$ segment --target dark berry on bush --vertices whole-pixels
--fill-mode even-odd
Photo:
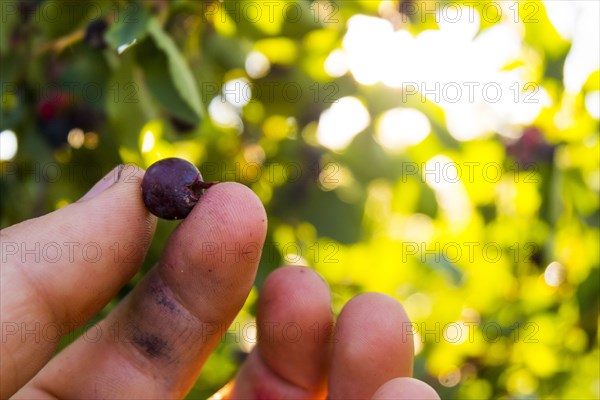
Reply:
[[[195,127],[195,125],[189,123],[181,119],[171,116],[170,121],[173,126],[178,133],[186,133],[192,131]]]
[[[510,143],[506,146],[507,154],[513,158],[521,170],[534,169],[539,164],[552,163],[554,154],[554,146],[548,143],[545,139],[543,133],[537,127],[531,126],[525,128],[521,136],[517,141]]]
[[[35,11],[36,9],[42,1],[40,0],[22,0],[16,3],[16,4],[19,11],[22,22],[27,23],[31,18],[31,17],[35,15]],[[6,10],[8,16],[8,12],[10,9],[8,5],[5,10]]]
[[[103,19],[99,19],[93,21],[89,23],[86,29],[85,36],[85,42],[91,47],[95,49],[102,49],[106,48],[107,44],[104,38],[104,34],[108,26],[107,22]]]
[[[54,118],[39,124],[39,133],[43,136],[50,147],[54,148],[58,148],[62,147],[66,145],[69,131],[72,127],[69,120],[66,118],[61,116],[61,117]]]
[[[55,92],[39,101],[37,108],[37,116],[43,120],[50,120],[56,118],[66,110],[73,105],[73,100],[69,94],[65,92]]]
[[[195,166],[189,162],[178,158],[166,158],[151,165],[145,173],[142,183],[142,196],[146,207],[153,214],[161,218],[169,220],[183,219],[188,215],[206,189],[212,186],[215,182],[203,182],[201,174]]]
[[[37,115],[36,122],[38,131],[46,140],[49,145],[54,148],[60,147],[67,143],[67,136],[69,131],[74,127],[70,118],[70,111],[74,103],[72,97],[67,93],[58,91],[53,93],[42,99],[38,102],[36,111]]]
[[[75,97],[66,92],[57,91],[40,100],[37,105],[37,115],[36,122],[38,132],[45,137],[49,145],[55,148],[63,146],[67,143],[68,133],[74,128],[79,128],[85,132],[92,131],[98,131],[106,119],[103,111],[84,104]]]

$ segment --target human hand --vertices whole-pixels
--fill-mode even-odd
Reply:
[[[249,189],[236,183],[222,183],[210,189],[169,238],[159,262],[107,317],[96,326],[94,341],[83,336],[52,358],[61,335],[83,324],[100,311],[135,274],[149,247],[157,221],[143,206],[140,193],[142,170],[129,166],[113,170],[79,201],[40,218],[28,220],[0,231],[2,245],[1,292],[2,341],[0,348],[0,397],[28,398],[182,398],[192,386],[204,363],[242,306],[252,286],[265,237],[267,221],[263,205]],[[221,394],[226,398],[325,398],[434,399],[438,397],[428,385],[410,378],[412,370],[412,339],[401,340],[400,335],[408,318],[397,301],[380,294],[361,294],[344,307],[331,336],[332,321],[329,287],[314,272],[306,268],[290,267],[276,270],[266,281],[260,293],[257,318],[260,339],[233,382]],[[291,322],[302,335],[292,341],[280,330]],[[322,333],[314,336],[315,325]]]

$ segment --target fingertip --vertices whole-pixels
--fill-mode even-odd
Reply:
[[[228,208],[235,212],[248,211],[254,214],[266,223],[266,213],[261,201],[255,193],[248,187],[236,182],[221,182],[206,190],[198,202],[198,205],[192,211],[190,215],[197,213],[196,208],[206,207],[208,203],[215,205],[220,205]]]
[[[145,171],[141,168],[132,164],[119,164],[110,171],[103,177],[83,196],[75,203],[86,202],[106,193],[112,188],[111,194],[116,190],[121,190],[128,189],[136,191],[141,188],[141,184]]]
[[[113,226],[118,226],[121,222],[137,224],[141,222],[153,231],[158,219],[145,208],[141,194],[141,184],[145,171],[141,168],[131,164],[121,164],[113,169],[106,175],[78,201],[64,209],[72,208],[68,211],[84,213],[90,218],[97,218],[101,221],[114,221]]]
[[[318,392],[324,386],[330,350],[330,340],[333,327],[333,315],[331,309],[331,295],[329,287],[315,271],[305,267],[291,266],[277,269],[269,275],[261,289],[258,302],[257,321],[259,328],[258,350],[264,362],[278,375],[290,382],[314,393]]]
[[[330,398],[345,398],[352,396],[363,398],[370,398],[380,385],[389,380],[401,376],[411,376],[413,360],[413,341],[411,336],[406,333],[409,320],[402,306],[392,297],[378,293],[365,293],[355,297],[345,305],[338,319],[334,336],[334,348],[332,356],[332,365],[329,378]]]
[[[115,168],[104,177],[81,199],[65,208],[64,212],[69,214],[96,227],[98,234],[111,240],[113,245],[120,246],[137,247],[140,251],[135,251],[135,260],[129,259],[134,264],[141,262],[146,253],[156,228],[157,218],[146,209],[141,194],[141,184],[145,171],[141,168],[131,164],[121,164]],[[106,188],[100,192],[96,192],[97,186]],[[107,181],[111,183],[106,187]]]
[[[230,243],[235,247],[245,244],[250,249],[249,243],[262,247],[267,232],[267,218],[265,209],[260,200],[252,190],[241,184],[233,182],[223,182],[212,187],[205,192],[196,205],[174,233],[170,240],[179,242],[184,254],[177,257],[187,258],[188,263],[195,264],[199,261],[197,257],[202,257],[201,261],[206,262],[210,255],[218,256],[213,261],[217,262],[224,257],[227,250],[226,244]],[[210,254],[198,252],[198,245],[201,240]],[[168,245],[167,252],[171,249]],[[216,246],[216,250],[212,246]]]
[[[330,344],[333,325],[333,315],[331,311],[331,295],[328,285],[314,270],[304,267],[291,266],[278,268],[270,274],[260,290],[257,311],[258,343],[237,376],[231,398],[263,398],[266,394],[271,398],[323,398],[326,391],[326,379],[330,353]]]
[[[261,290],[261,296],[258,303],[266,307],[270,306],[272,302],[270,299],[275,299],[296,298],[300,301],[304,299],[318,299],[322,303],[329,303],[331,298],[329,286],[326,282],[317,272],[310,268],[302,266],[283,266],[272,271],[265,281]]]
[[[301,326],[314,325],[324,317],[332,317],[330,289],[326,282],[312,269],[300,266],[283,266],[270,273],[260,290],[257,315],[260,325],[260,320],[269,320],[280,321],[292,319]]]
[[[161,275],[183,302],[192,312],[219,320],[229,320],[239,310],[252,286],[262,251],[267,229],[267,219],[265,210],[258,197],[246,186],[231,182],[226,182],[215,185],[206,191],[192,210],[171,235],[160,260],[159,271]],[[205,295],[210,301],[202,303],[197,296],[200,289],[208,291]]]
[[[293,324],[303,329],[309,328],[322,330],[333,327],[326,324],[332,325],[331,296],[329,287],[315,271],[307,267],[295,266],[285,266],[277,269],[268,276],[260,291],[257,314],[259,328],[272,321],[280,325]],[[259,348],[264,353],[273,353],[273,346],[268,345],[277,342],[267,337],[267,333],[259,331],[259,335],[265,336],[266,341],[259,341]],[[280,359],[277,349],[271,356]],[[295,351],[295,348],[290,348],[289,351]],[[309,334],[304,338],[311,338]]]
[[[440,398],[433,388],[424,382],[413,378],[406,377],[403,377],[390,380],[381,386],[372,397],[373,400],[440,400]]]
[[[398,339],[395,333],[403,332],[410,321],[404,308],[397,300],[390,296],[382,293],[369,292],[360,294],[356,296],[346,303],[339,316],[338,323],[341,329],[347,325],[357,328],[375,327],[376,331],[358,331],[355,329],[348,329],[347,334],[353,335],[358,334],[369,336],[378,337],[378,340],[387,340],[386,344],[393,345],[397,345]],[[412,340],[402,340],[404,346],[409,346],[412,352]],[[379,338],[380,332],[385,331],[393,334]],[[385,343],[382,343],[382,347],[385,347]]]
[[[398,376],[412,376],[412,366],[414,347],[410,322],[407,314],[402,305],[394,298],[386,294],[370,292],[357,295],[345,305],[338,319],[338,333],[340,340],[359,344],[350,355],[357,358],[351,362],[357,362],[364,357],[368,357],[374,349],[381,352],[380,356],[384,359],[387,355],[396,354],[402,361],[398,360],[394,367],[398,372]]]
[[[77,202],[83,202],[91,199],[102,193],[108,189],[119,181],[120,175],[124,167],[125,166],[121,164],[114,168],[107,174],[98,181],[85,195],[80,198]]]

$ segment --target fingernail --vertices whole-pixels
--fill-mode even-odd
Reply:
[[[98,195],[106,190],[118,182],[122,173],[124,166],[125,165],[121,164],[112,170],[95,184],[79,201],[83,201],[88,200]]]

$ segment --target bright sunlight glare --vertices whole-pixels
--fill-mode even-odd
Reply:
[[[547,285],[554,287],[558,287],[565,280],[566,276],[566,271],[563,265],[553,260],[546,268],[544,274],[544,279]]]
[[[238,109],[228,102],[223,96],[218,95],[209,103],[208,110],[211,120],[218,126],[224,128],[234,128],[240,133],[243,129],[243,123],[238,113]]]
[[[357,15],[350,18],[348,22],[348,30],[343,40],[343,47],[346,52],[348,65],[354,76],[357,82],[367,85],[371,85],[378,82],[384,71],[391,42],[393,35],[393,27],[391,23],[380,18]]]
[[[348,72],[348,67],[346,58],[346,54],[342,51],[337,49],[332,51],[325,61],[324,66],[326,73],[332,77],[340,77]]]
[[[409,146],[418,144],[424,140],[429,134],[431,130],[431,126],[427,117],[421,112],[415,109],[409,108],[396,108],[386,111],[380,118],[377,127],[377,138],[384,147],[391,150],[401,150]]]
[[[348,31],[343,40],[343,49],[332,52],[329,58],[346,60],[349,69],[357,82],[364,85],[384,84],[389,87],[402,89],[402,103],[430,101],[444,108],[450,134],[460,141],[476,139],[498,132],[507,136],[513,136],[513,126],[532,123],[549,101],[549,97],[539,85],[533,87],[526,85],[530,71],[523,67],[509,69],[505,67],[522,57],[524,32],[522,24],[511,20],[504,20],[480,31],[480,18],[478,10],[462,6],[449,7],[437,19],[440,30],[426,30],[416,35],[402,29],[395,31],[391,23],[385,19],[361,15],[353,16],[348,22]],[[338,51],[345,52],[345,58],[340,55]]]
[[[16,134],[10,130],[5,130],[0,133],[0,161],[7,161],[12,159],[16,155],[18,147],[18,143]]]
[[[453,227],[459,230],[467,224],[470,219],[472,211],[471,204],[464,185],[461,180],[461,174],[453,160],[444,155],[436,155],[426,162],[423,172],[425,182],[434,190],[437,201],[446,219],[452,223]]]
[[[585,96],[585,102],[586,108],[588,112],[592,117],[596,119],[600,119],[600,91],[596,90],[589,93]]]
[[[238,108],[244,107],[251,99],[252,95],[252,91],[248,80],[244,78],[240,78],[236,79],[233,79],[225,83],[223,89],[223,94],[226,100],[232,105]]]
[[[322,112],[317,129],[317,139],[322,145],[334,150],[342,150],[350,143],[355,136],[366,128],[370,122],[370,116],[364,105],[358,99],[349,96],[341,98],[328,109]]]
[[[117,52],[119,55],[126,51],[129,48],[137,43],[137,39],[135,37],[131,42],[119,45],[117,48]]]
[[[155,143],[154,133],[153,135],[152,131],[148,130],[144,134],[142,142],[142,146],[141,151],[144,153],[151,151],[154,147]]]
[[[258,51],[253,51],[248,54],[245,63],[245,67],[246,71],[251,78],[256,79],[262,78],[268,74],[270,70],[271,66],[270,62],[266,56],[262,53]]]
[[[578,93],[590,74],[600,67],[600,26],[597,21],[600,14],[600,2],[594,1],[554,1],[544,0],[543,2],[550,20],[555,28],[564,39],[571,41],[571,47],[564,66],[564,79],[565,89],[571,93]]]

